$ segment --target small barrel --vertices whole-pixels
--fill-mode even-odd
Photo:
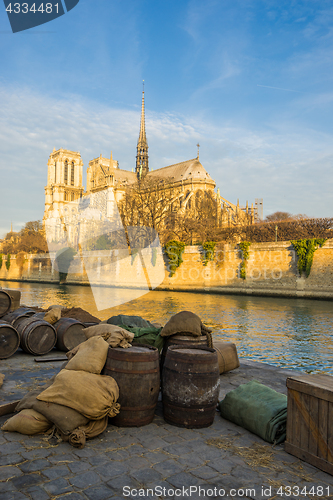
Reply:
[[[107,361],[102,373],[113,377],[116,381],[119,387],[119,397],[118,402],[121,406],[120,413],[109,421],[118,427],[136,427],[146,425],[152,422],[154,415],[159,393],[160,383],[159,353],[157,348],[147,345],[142,344],[128,348],[109,348],[108,353]]]
[[[240,365],[237,352],[236,346],[233,342],[214,341],[213,346],[217,353],[218,357],[218,361],[220,374],[230,371],[239,367]]]
[[[12,289],[2,288],[2,291],[4,291],[8,293],[11,299],[11,311],[13,311],[19,308],[20,307],[21,291],[16,289]]]
[[[0,317],[4,316],[9,310],[10,312],[11,304],[11,298],[9,294],[10,293],[8,293],[2,289],[0,289]]]
[[[20,308],[10,313],[9,313],[2,317],[2,319],[8,322],[13,326],[16,327],[17,320],[21,319],[20,318],[33,316],[35,313],[35,311],[31,309],[27,308]]]
[[[16,329],[6,321],[0,320],[0,359],[4,359],[8,358],[14,354],[18,348],[20,343],[20,338],[18,333]]]
[[[44,355],[51,351],[55,345],[57,340],[55,328],[47,322],[33,317],[23,317],[18,320],[16,328],[20,336],[20,347],[26,352],[35,355]]]
[[[86,325],[75,319],[63,317],[54,324],[54,327],[57,333],[56,349],[66,352],[72,349],[86,340],[84,332],[85,326]]]
[[[205,347],[170,346],[166,355],[162,375],[163,387],[162,391],[164,419],[169,423],[180,427],[193,428],[201,428],[210,426],[214,420],[219,394],[220,377],[217,354],[214,349]]]

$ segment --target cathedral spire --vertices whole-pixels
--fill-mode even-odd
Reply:
[[[136,166],[136,172],[138,179],[145,175],[149,172],[148,159],[148,145],[146,137],[145,122],[145,114],[144,91],[144,82],[143,80],[142,103],[141,114],[140,131],[137,145]]]

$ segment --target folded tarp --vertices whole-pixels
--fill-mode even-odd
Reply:
[[[259,436],[267,442],[279,444],[284,441],[286,437],[287,405],[287,396],[276,391],[254,380],[246,384],[241,385],[233,391],[229,392],[219,404],[222,417],[227,419],[248,430]]]
[[[164,339],[160,334],[162,327],[156,328],[153,324],[139,316],[135,316],[117,315],[119,316],[114,316],[108,319],[107,323],[117,325],[126,330],[130,332],[134,333],[134,337],[133,344],[146,344],[151,345],[158,348],[159,352],[161,352],[164,343]]]

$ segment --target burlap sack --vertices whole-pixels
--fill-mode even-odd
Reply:
[[[0,389],[3,384],[4,378],[5,380],[5,375],[4,374],[0,374]]]
[[[202,336],[201,329],[201,319],[195,314],[189,311],[183,311],[178,313],[171,317],[169,321],[164,326],[160,333],[161,336],[165,337],[181,333],[185,335]]]
[[[120,405],[116,403],[119,396],[119,389],[117,383],[112,377],[104,375],[99,375],[82,371],[69,370],[64,369],[57,375],[54,383],[36,398],[40,401],[51,402],[70,407],[91,420],[98,420],[107,416],[113,417],[119,413]]]
[[[37,400],[37,396],[41,393],[41,390],[34,390],[27,394],[19,403],[16,408],[16,411],[20,411],[24,409],[33,409],[45,417],[61,431],[65,435],[69,435],[75,429],[81,426],[87,425],[90,420],[73,409],[59,404],[46,402]]]
[[[17,432],[27,435],[31,435],[43,433],[52,427],[52,423],[46,418],[41,414],[34,410],[30,409],[24,409],[19,413],[7,420],[1,428],[2,431]]]
[[[116,325],[104,323],[98,325],[92,326],[85,329],[84,332],[87,339],[91,338],[95,336],[101,336],[112,348],[120,346],[125,348],[130,347],[134,337],[134,333],[128,331]]]
[[[87,423],[87,425],[81,426],[73,430],[71,434],[67,436],[62,433],[60,435],[63,441],[67,442],[74,447],[79,448],[83,448],[87,439],[91,439],[99,435],[104,432],[107,427],[108,423],[108,415],[104,418],[99,420],[92,420]]]
[[[44,321],[46,321],[52,324],[56,323],[61,317],[61,309],[59,308],[52,308],[44,314]]]
[[[100,374],[106,362],[109,344],[101,337],[97,336],[91,338],[84,342],[78,345],[75,355],[70,359],[66,366],[67,371],[68,370],[85,371],[91,373]]]

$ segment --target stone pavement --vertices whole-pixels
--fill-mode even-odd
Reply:
[[[28,436],[0,431],[0,500],[44,500],[53,499],[76,500],[98,500],[134,498],[185,499],[211,498],[288,499],[316,499],[333,497],[333,477],[283,451],[283,446],[272,446],[244,429],[221,418],[218,411],[213,425],[205,429],[191,430],[168,425],[163,419],[162,403],[159,402],[154,421],[150,425],[138,428],[120,428],[110,425],[99,437],[87,442],[84,449],[77,449],[64,442],[54,446],[42,435]],[[19,351],[9,359],[0,361],[0,373],[5,374],[5,381],[0,391],[1,403],[19,399],[30,390],[38,387],[60,370],[61,362],[35,363],[34,357]],[[286,377],[300,372],[283,370],[263,363],[241,360],[240,368],[221,376],[220,400],[229,391],[240,384],[255,379],[281,392],[286,393]],[[9,415],[0,417],[0,426],[7,419]],[[51,356],[63,354],[53,351]]]

